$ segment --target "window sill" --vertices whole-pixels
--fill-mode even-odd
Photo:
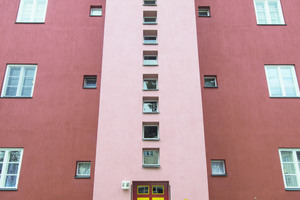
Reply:
[[[97,89],[97,87],[83,87],[83,89]]]
[[[34,97],[19,97],[15,96],[11,97],[7,96],[3,96],[0,98],[14,99],[31,99]]]
[[[143,43],[143,45],[158,45],[158,43]]]
[[[159,112],[143,112],[143,114],[159,114]]]
[[[158,89],[143,89],[143,91],[158,91]]]
[[[211,174],[212,177],[225,177],[229,175],[226,173],[224,174]]]
[[[17,188],[0,188],[0,191],[17,191]]]
[[[218,86],[204,86],[204,88],[218,88]]]
[[[197,16],[199,17],[210,18],[212,16]]]
[[[143,66],[158,66],[158,64],[143,64]]]
[[[287,26],[287,24],[256,24],[259,26]]]
[[[160,168],[160,165],[143,165],[143,168]]]
[[[145,23],[144,21],[143,25],[157,25],[157,23],[155,22],[151,23],[153,22],[149,23]]]
[[[284,96],[281,97],[277,96],[279,97],[270,96],[270,98],[277,98],[281,99],[284,98],[291,99],[296,98],[294,99],[300,98],[300,97],[296,96],[292,96],[288,97],[289,96],[284,97]]]
[[[45,22],[15,22],[15,24],[45,24]]]
[[[143,4],[143,6],[157,6],[157,4]]]
[[[76,179],[89,179],[92,178],[88,175],[84,176],[85,175],[77,175],[73,177]]]
[[[89,15],[89,17],[102,17],[102,15]]]
[[[154,139],[150,138],[143,138],[143,141],[159,141],[161,139],[157,138],[152,138]]]
[[[300,188],[285,188],[286,191],[300,191]]]

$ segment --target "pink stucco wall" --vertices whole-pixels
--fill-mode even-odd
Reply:
[[[157,1],[157,6],[143,6],[143,1],[132,1],[117,0],[106,2],[106,17],[104,33],[103,66],[101,86],[99,121],[96,158],[94,192],[94,200],[107,199],[130,199],[130,190],[121,190],[121,182],[125,180],[131,181],[169,181],[171,188],[171,199],[176,200],[208,200],[207,176],[200,87],[194,1],[188,0]],[[142,167],[142,148],[160,148],[160,168],[151,169]],[[142,122],[155,121],[159,122],[160,141],[142,141]],[[159,97],[159,114],[142,114],[142,102],[143,96],[154,96]],[[159,74],[159,91],[142,91],[142,80],[143,74]],[[146,67],[142,65],[143,50],[158,50],[158,67]],[[143,30],[153,30],[158,30],[158,45],[143,45]],[[143,25],[143,10],[157,10],[157,25]]]

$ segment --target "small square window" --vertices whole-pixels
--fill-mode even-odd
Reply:
[[[1,97],[32,97],[36,75],[37,67],[37,65],[7,65],[7,70],[6,70],[4,82]]]
[[[83,88],[92,88],[92,89],[96,88],[97,84],[97,76],[84,76],[84,83]]]
[[[215,88],[217,87],[217,77],[215,76],[204,76],[204,87]]]
[[[90,16],[94,16],[98,17],[102,16],[102,7],[100,6],[91,6],[90,11]]]
[[[147,6],[155,6],[156,4],[156,0],[144,0],[144,5]]]
[[[225,161],[223,160],[212,160],[211,163],[212,175],[220,176],[225,175],[227,175],[225,169]]]
[[[160,167],[159,162],[159,150],[157,149],[143,149],[143,167]]]
[[[210,13],[210,8],[208,7],[198,7],[198,16],[201,17],[207,17],[211,16]]]
[[[157,60],[158,55],[157,57],[158,52],[156,51],[144,51],[143,54],[143,65],[146,66],[157,66],[158,64],[158,58]]]
[[[143,122],[143,140],[159,140],[159,123],[157,122]]]
[[[143,44],[146,45],[156,45],[157,43],[157,30],[144,30],[143,33]]]
[[[77,166],[75,179],[76,178],[90,178],[90,174],[91,162],[77,162]]]
[[[148,24],[157,24],[157,11],[144,11],[143,18],[143,23],[147,25]]]
[[[147,91],[152,90],[158,90],[158,75],[156,74],[144,74],[143,77],[143,90]]]
[[[153,113],[155,114],[159,113],[158,110],[158,97],[144,97],[143,100],[143,113],[147,113],[149,114]]]

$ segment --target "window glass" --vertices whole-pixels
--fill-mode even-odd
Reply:
[[[149,194],[149,186],[139,186],[137,187],[138,189],[137,193],[140,194]]]
[[[255,9],[256,13],[257,23],[260,24],[284,24],[284,21],[280,3],[280,0],[254,0]]]
[[[153,186],[152,189],[153,190],[152,193],[155,194],[164,194],[164,186]]]
[[[144,163],[142,164],[147,165],[158,165],[159,163],[158,156],[159,158],[159,150],[144,150]]]
[[[156,90],[157,88],[157,80],[155,79],[144,79],[143,89],[146,90]]]
[[[149,113],[158,112],[158,102],[156,101],[146,101],[144,102],[143,111],[145,113]]]
[[[77,174],[78,176],[82,175],[87,176],[85,175],[89,176],[90,174],[90,166],[91,166],[90,162],[78,162],[77,165]]]
[[[223,160],[213,160],[212,162],[211,160],[212,174],[215,175],[222,175],[226,174],[225,169],[225,161]]]
[[[158,126],[156,125],[144,125],[144,139],[157,139],[158,137]]]
[[[18,13],[17,22],[27,22],[34,23],[45,22],[45,18],[48,0],[21,0]]]

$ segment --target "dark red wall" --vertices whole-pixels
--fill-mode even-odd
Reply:
[[[203,87],[203,75],[217,75],[219,88],[215,89],[202,88],[205,132],[207,152],[209,192],[211,200],[218,200],[231,199],[235,200],[256,198],[265,200],[284,199],[300,199],[300,191],[285,191],[279,157],[278,149],[282,147],[291,147],[300,148],[300,139],[299,135],[300,125],[300,117],[299,113],[300,103],[300,98],[270,98],[264,68],[264,64],[294,64],[298,80],[300,80],[300,58],[299,54],[300,40],[300,4],[298,0],[281,0],[286,26],[257,26],[253,0],[246,1],[228,0],[224,1],[196,0],[196,14],[198,6],[210,6],[212,18],[197,17],[197,26],[201,80]],[[225,159],[228,177],[211,177],[210,159]]]
[[[105,0],[91,0],[87,1],[75,0],[48,0],[45,24],[15,24],[20,0],[1,0],[0,5],[0,82],[2,86],[7,64],[23,64],[34,63],[38,65],[33,98],[0,98],[0,148],[9,147],[24,147],[23,159],[17,191],[0,191],[0,199],[11,200],[51,200],[55,199],[59,200],[70,199],[75,200],[92,199],[97,128],[100,85],[100,80],[104,26],[104,12],[102,17],[89,17],[90,5],[101,5],[105,9]],[[91,179],[74,179],[76,167],[76,161],[91,161]],[[97,89],[82,89],[84,75],[98,75]]]

